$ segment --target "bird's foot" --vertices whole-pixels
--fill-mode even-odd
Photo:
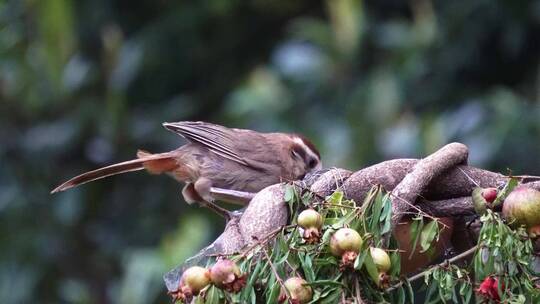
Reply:
[[[213,201],[207,201],[211,199],[204,199],[206,200],[200,202],[200,205],[209,209],[213,211],[217,214],[223,217],[227,222],[231,219],[232,215],[230,211],[218,205],[212,200]]]

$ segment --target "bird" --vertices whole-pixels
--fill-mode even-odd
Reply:
[[[186,139],[188,143],[172,151],[161,153],[152,153],[142,150],[138,150],[136,159],[118,163],[87,172],[74,177],[55,188],[51,193],[55,193],[67,190],[76,186],[117,174],[146,169],[151,174],[168,174],[178,181],[185,184],[182,190],[183,199],[190,204],[197,202],[225,217],[229,217],[228,210],[216,205],[211,189],[216,188],[234,191],[257,192],[268,186],[285,181],[301,180],[306,174],[322,169],[322,164],[320,154],[314,144],[304,136],[294,133],[264,133],[246,129],[230,128],[216,124],[199,121],[180,121],[182,122],[163,123],[164,128]]]

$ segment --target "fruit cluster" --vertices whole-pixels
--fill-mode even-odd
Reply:
[[[502,207],[502,216],[512,228],[525,227],[529,233],[530,236],[534,238],[540,235],[540,191],[528,187],[524,185],[520,185],[513,190],[504,200]],[[476,187],[472,193],[472,198],[474,207],[477,214],[482,215],[489,209],[493,209],[498,206],[495,204],[500,193],[497,188],[484,188]]]
[[[212,284],[226,292],[235,293],[239,292],[246,284],[246,274],[242,274],[238,266],[232,261],[228,259],[220,259],[209,269],[197,266],[191,267],[184,271],[177,290],[171,293],[174,301],[179,300],[188,304],[193,298],[205,292],[206,288]],[[360,234],[354,229],[344,227],[333,231],[328,244],[329,252],[334,256],[340,259],[340,270],[345,271],[352,270],[363,244],[363,240]],[[310,302],[313,297],[313,289],[304,278],[294,275],[284,281],[278,299],[281,303],[287,300],[292,303],[300,304]],[[307,209],[298,214],[296,221],[306,244],[316,244],[320,242],[323,228],[323,218],[320,213],[313,209]],[[369,253],[371,257],[379,275],[374,281],[375,285],[381,288],[387,286],[388,278],[388,272],[391,267],[390,257],[384,249],[369,246]]]
[[[507,225],[514,229],[523,228],[527,231],[530,238],[536,238],[540,236],[540,192],[525,185],[516,186],[504,199],[505,194],[504,191],[499,192],[497,188],[475,188],[472,194],[472,198],[475,210],[479,215],[483,215],[490,209],[497,211],[501,211],[501,214]],[[494,273],[489,275],[481,282],[476,290],[476,294],[487,301],[498,303],[501,301],[500,294],[505,292],[505,285],[499,282],[498,276]],[[502,209],[495,209],[500,208],[499,200],[502,202]]]
[[[177,290],[170,293],[174,301],[180,300],[186,303],[189,303],[193,297],[197,295],[211,284],[212,284],[219,288],[229,292],[235,293],[241,290],[246,283],[246,278],[245,274],[241,274],[239,267],[232,261],[227,259],[220,259],[209,269],[198,266],[193,266],[184,271]]]

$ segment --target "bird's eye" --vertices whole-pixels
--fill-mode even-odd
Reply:
[[[296,145],[294,145],[291,150],[291,155],[296,158],[300,159],[298,160],[302,160],[305,158],[306,154],[305,150],[301,147]]]

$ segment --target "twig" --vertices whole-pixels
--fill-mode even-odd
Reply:
[[[296,187],[300,188],[300,190],[307,192],[308,192],[313,195],[320,200],[325,201],[325,197],[324,197],[313,191],[309,188],[302,184],[304,183],[292,180],[286,180],[286,182],[291,184]]]
[[[355,281],[356,298],[357,299],[359,304],[363,304],[365,303],[360,292],[360,287],[358,279],[359,278],[355,278],[354,283]]]
[[[467,179],[473,183],[476,187],[480,187],[480,185],[465,172],[462,168],[458,167],[457,167],[462,174],[467,177]]]
[[[329,203],[325,201],[324,202],[316,203],[313,204],[315,205],[319,205],[331,207],[337,207],[351,209],[356,209],[360,210],[361,208],[362,207],[355,206],[341,205],[337,204]]]
[[[276,235],[280,232],[287,229],[295,227],[297,225],[288,225],[286,226],[280,227],[272,231],[266,235],[261,239],[257,239],[257,242],[250,246],[248,246],[245,250],[244,249],[240,255],[242,258],[244,257],[250,252],[254,249],[259,246],[265,245],[268,242]]]
[[[288,259],[286,259],[285,262],[287,265],[296,276],[300,276],[297,270],[289,263]]]
[[[266,248],[263,247],[261,251],[262,251],[269,264],[270,267],[273,273],[276,278],[276,280],[280,285],[286,296],[289,303],[291,302],[291,298],[288,290],[286,289],[282,280],[278,274],[276,269],[271,260],[266,249]]]
[[[422,210],[417,206],[416,205],[411,203],[405,199],[400,197],[392,192],[389,192],[389,195],[401,201],[409,206],[409,207],[418,211],[418,214],[431,219],[433,220],[437,220],[436,218],[430,215]],[[405,211],[400,213],[402,215],[410,214],[408,213],[410,212]],[[412,213],[415,214],[417,213]]]
[[[408,282],[412,282],[424,277],[434,269],[438,267],[441,267],[455,262],[468,256],[472,254],[477,250],[478,246],[479,245],[476,245],[465,251],[460,254],[453,257],[433,266],[424,271],[421,272],[407,279]],[[390,292],[402,286],[404,284],[402,281],[390,287],[385,290],[386,292]]]
[[[505,175],[505,177],[512,178],[517,178],[522,180],[527,179],[536,180],[540,180],[540,176],[530,175]]]

